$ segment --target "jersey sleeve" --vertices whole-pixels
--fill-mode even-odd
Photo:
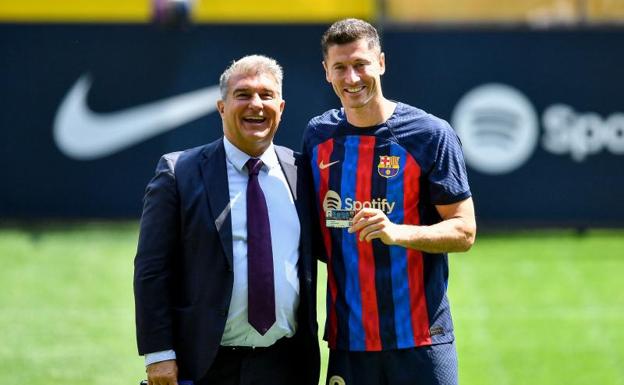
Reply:
[[[460,141],[457,135],[448,123],[444,122],[441,126],[434,138],[432,145],[435,146],[433,155],[434,159],[428,174],[429,187],[429,191],[432,203],[438,205],[452,204],[466,199],[471,196],[463,154]]]

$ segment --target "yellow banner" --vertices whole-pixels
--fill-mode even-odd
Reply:
[[[620,0],[590,0],[587,5],[586,14],[589,21],[596,22],[617,22],[622,23],[624,20],[624,1]]]
[[[624,21],[624,0],[527,0],[502,2],[498,0],[384,0],[387,20],[402,22],[415,23],[482,23],[547,24],[574,24],[586,21],[590,23],[595,22]]]
[[[283,23],[328,22],[347,17],[355,17],[372,20],[376,11],[376,0],[262,0],[193,0],[192,5],[192,19],[198,23]],[[144,23],[151,21],[153,11],[153,0],[0,0],[0,21],[9,22],[121,22]]]
[[[151,2],[147,0],[31,0],[0,0],[0,21],[25,22],[148,22],[151,17]]]
[[[423,22],[428,23],[437,22],[525,22],[531,19],[535,14],[551,12],[559,12],[563,8],[564,13],[576,12],[576,0],[528,0],[504,2],[497,0],[386,0],[387,15],[389,19],[399,21]]]
[[[255,23],[278,22],[296,23],[301,22],[332,22],[338,19],[349,17],[355,17],[370,20],[374,18],[376,10],[376,0],[265,0],[261,1],[255,0],[198,0],[195,17],[198,22],[251,22]]]

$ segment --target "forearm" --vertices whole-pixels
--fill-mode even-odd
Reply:
[[[464,252],[470,249],[475,240],[476,226],[468,220],[464,218],[451,218],[435,224],[427,226],[405,225],[397,225],[395,238],[392,243],[404,247],[423,251],[429,253],[460,252]]]
[[[360,210],[353,219],[353,224],[349,229],[349,233],[358,233],[360,241],[371,241],[378,238],[386,245],[396,245],[429,253],[461,252],[469,250],[474,242],[476,233],[476,225],[472,200],[468,199],[448,205],[440,205],[436,207],[442,219],[441,222],[428,226],[396,224],[390,221],[383,211],[377,209],[365,208]]]
[[[137,341],[140,354],[170,349],[173,345],[172,321],[171,312],[172,263],[179,248],[179,205],[172,168],[163,157],[159,163],[155,177],[149,183],[145,193],[143,213],[141,220],[134,273],[135,315],[137,331]]]

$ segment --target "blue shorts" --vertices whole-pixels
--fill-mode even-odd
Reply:
[[[458,385],[457,364],[457,355],[454,342],[442,344],[422,347],[375,352],[360,352],[336,350],[330,350],[326,385]]]

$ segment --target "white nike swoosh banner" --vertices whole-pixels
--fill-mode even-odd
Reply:
[[[54,123],[54,140],[63,154],[77,160],[93,160],[110,155],[213,112],[217,109],[216,103],[221,97],[218,85],[208,87],[154,102],[111,113],[95,113],[87,106],[87,97],[91,84],[89,76],[83,75],[70,90],[59,107]]]

